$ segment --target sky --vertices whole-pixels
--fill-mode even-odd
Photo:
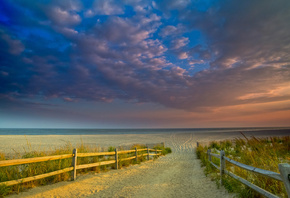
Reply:
[[[223,127],[290,127],[290,0],[165,0],[161,1],[137,0],[89,0],[85,1],[69,0],[0,0],[0,128],[200,128]]]

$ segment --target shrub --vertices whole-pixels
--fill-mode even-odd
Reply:
[[[11,192],[11,188],[6,186],[7,185],[0,185],[0,197],[4,197],[4,196],[9,194]]]
[[[172,153],[172,151],[170,147],[164,147],[160,145],[156,145],[158,146],[154,146],[153,149],[162,150],[161,153],[162,155],[166,155],[167,154]]]
[[[108,148],[108,152],[112,152],[116,150],[115,149],[116,147],[111,146]]]
[[[172,151],[170,147],[166,147],[165,150],[165,154],[173,153],[172,152]]]
[[[278,163],[289,163],[290,138],[289,136],[283,137],[271,137],[270,140],[267,138],[258,138],[254,137],[248,138],[244,135],[245,139],[237,138],[231,141],[227,140],[219,142],[212,141],[209,147],[213,152],[218,148],[224,149],[227,157],[244,164],[275,172],[279,172],[278,167]],[[226,162],[226,169],[231,172],[272,193],[282,197],[287,197],[287,195],[282,182],[277,181],[245,170]],[[236,180],[226,175],[223,179],[224,187],[230,192],[237,192],[239,197],[262,197],[262,196],[250,188],[245,186]],[[201,159],[201,165],[206,167],[204,170],[206,175],[211,174],[212,178],[218,183],[219,178],[217,169],[210,164],[206,152],[208,148],[205,146],[199,146],[196,150],[197,158]],[[212,156],[212,161],[219,166],[219,159]]]

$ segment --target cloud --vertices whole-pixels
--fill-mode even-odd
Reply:
[[[195,2],[188,1],[168,2],[167,6],[161,7],[166,1],[153,7],[152,2],[143,1],[138,4],[132,2],[96,1],[92,3],[75,3],[53,1],[46,6],[39,3],[16,3],[21,9],[28,10],[31,15],[24,16],[21,20],[7,14],[13,25],[1,26],[1,41],[0,67],[2,100],[13,102],[40,96],[48,99],[59,99],[72,102],[91,101],[111,102],[118,99],[134,103],[148,102],[187,111],[203,112],[225,107],[246,104],[255,104],[290,100],[287,85],[290,78],[290,59],[288,42],[290,29],[289,24],[290,19],[285,4],[266,1],[262,5],[255,2],[220,1],[213,4],[207,10],[195,8]],[[202,39],[193,38],[190,32],[196,30],[202,32]],[[198,72],[189,69],[196,64],[201,68]],[[179,13],[174,15],[175,10]]]
[[[81,18],[79,14],[77,13],[81,10],[81,6],[80,2],[76,1],[54,1],[53,3],[47,6],[39,5],[39,8],[41,8],[52,22],[57,25],[60,26],[73,26],[78,24],[81,22]]]
[[[21,41],[16,39],[13,39],[8,35],[3,32],[0,31],[1,38],[0,36],[0,38],[6,42],[8,46],[9,50],[9,54],[10,53],[14,55],[18,55],[22,53],[23,52],[25,48]]]
[[[134,25],[131,20],[125,19],[118,17],[112,17],[104,24],[97,24],[94,29],[95,33],[112,42],[114,42],[118,43],[122,41],[126,41],[125,45],[126,44],[134,44],[140,42],[149,37],[150,31],[142,29],[139,25]]]
[[[81,19],[79,15],[75,13],[72,13],[66,10],[63,10],[59,7],[53,7],[48,13],[49,16],[51,20],[55,23],[59,25],[75,25],[81,22]]]
[[[164,13],[168,14],[171,10],[175,10],[184,11],[184,9],[192,3],[190,0],[163,0],[165,1],[160,1],[156,2],[156,7],[163,11]]]
[[[178,54],[178,58],[181,59],[187,59],[188,57],[188,56],[187,52],[181,52]]]
[[[267,64],[273,60],[278,58],[278,61],[284,60],[289,62],[289,56],[285,53],[288,47],[283,43],[289,39],[287,33],[290,29],[290,24],[286,22],[290,20],[290,15],[288,11],[289,5],[289,1],[282,1],[279,3],[274,4],[270,1],[266,0],[262,5],[255,1],[246,1],[242,2],[234,1],[221,1],[219,9],[213,7],[208,12],[202,13],[195,10],[185,13],[182,17],[192,24],[193,27],[201,29],[210,42],[209,47],[214,54],[215,52],[216,59],[211,63],[212,67],[221,68],[227,68],[230,61],[238,58],[239,62],[234,62],[233,65],[236,65],[244,63],[243,66],[252,67],[253,65],[260,66]]]
[[[185,29],[185,27],[183,25],[179,24],[177,26],[169,25],[164,27],[160,30],[159,35],[163,37],[172,36],[176,36],[181,34],[184,33]]]
[[[189,63],[191,65],[199,64],[203,64],[205,62],[202,60],[190,60]]]
[[[188,52],[191,56],[194,56],[199,58],[199,60],[205,62],[207,60],[209,60],[213,58],[214,56],[215,55],[211,53],[210,49],[208,49],[204,47],[203,47],[199,44],[191,48]]]
[[[175,50],[185,46],[189,43],[189,39],[186,37],[182,37],[177,39],[176,39],[172,41],[171,40],[172,49],[173,49]]]
[[[73,102],[75,100],[72,98],[68,97],[64,97],[63,100],[67,102]]]
[[[112,1],[113,0],[96,0],[93,5],[93,11],[95,15],[119,15],[124,13],[122,6],[120,3]]]
[[[91,10],[93,9],[88,9],[84,14],[85,17],[89,18],[95,16],[95,13]]]
[[[146,13],[146,9],[143,7],[139,5],[138,5],[134,7],[134,11],[140,13]]]

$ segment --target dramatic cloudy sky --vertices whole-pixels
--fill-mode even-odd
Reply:
[[[290,126],[290,0],[166,0],[162,1],[136,0],[96,0],[92,1],[46,0],[37,1],[27,0],[0,0],[0,127],[87,127],[91,128],[144,127],[205,127]]]

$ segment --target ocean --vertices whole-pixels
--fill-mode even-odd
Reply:
[[[270,131],[279,130],[289,130],[290,128],[282,127],[254,127],[250,128],[168,128],[146,129],[50,129],[44,128],[46,129],[28,128],[0,128],[0,135],[96,135],[125,134],[143,134],[166,133],[217,133],[240,132]]]

